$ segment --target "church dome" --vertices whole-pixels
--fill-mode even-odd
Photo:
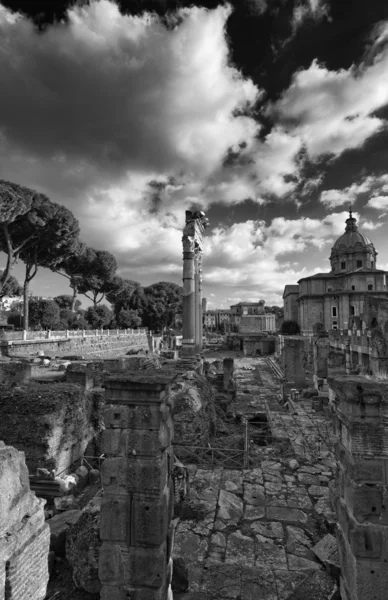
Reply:
[[[332,248],[330,259],[332,267],[332,271],[337,272],[354,270],[358,268],[376,268],[376,259],[377,253],[371,240],[365,235],[358,230],[356,219],[352,216],[352,212],[350,209],[349,217],[346,221],[346,225],[345,232],[337,239]]]
[[[347,248],[353,248],[356,244],[360,244],[365,247],[371,245],[373,245],[370,239],[359,231],[356,223],[356,219],[352,217],[352,212],[350,211],[350,215],[346,222],[346,226],[345,231],[336,241],[333,247],[333,251],[335,249],[339,250],[341,246],[345,246]]]

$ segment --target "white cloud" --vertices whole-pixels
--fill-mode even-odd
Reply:
[[[249,221],[234,224],[228,228],[217,228],[205,240],[205,263],[204,280],[207,285],[221,285],[231,288],[236,288],[236,294],[246,299],[248,295],[252,297],[252,288],[256,299],[260,295],[267,298],[271,298],[271,302],[278,302],[286,284],[294,283],[311,272],[306,268],[299,269],[296,262],[284,262],[284,255],[288,253],[304,253],[316,249],[322,250],[325,246],[329,246],[344,230],[344,222],[348,215],[344,212],[328,216],[322,220],[305,218],[295,219],[275,218],[267,227],[263,221]],[[232,294],[227,300],[235,299]],[[321,267],[318,271],[326,270]],[[245,296],[241,291],[245,290]]]
[[[283,94],[280,100],[273,105],[272,112],[284,125],[290,135],[298,136],[305,143],[310,157],[314,160],[323,154],[332,154],[338,156],[347,149],[361,147],[368,138],[384,128],[386,124],[383,119],[374,116],[374,112],[388,104],[388,87],[386,83],[386,74],[388,70],[388,48],[383,47],[370,62],[361,64],[358,68],[354,65],[347,70],[331,71],[314,60],[308,69],[300,70],[295,74],[291,85]]]
[[[374,230],[382,226],[384,224],[382,223],[376,223],[372,221],[363,220],[360,222],[360,226],[364,231],[364,229],[373,231]]]
[[[367,204],[367,207],[374,208],[372,209],[384,210],[388,209],[388,196],[377,196],[370,199],[369,200]]]
[[[224,29],[231,8],[221,6],[212,12],[197,8],[181,10],[182,23],[171,31],[164,27],[157,16],[148,14],[138,17],[121,15],[118,6],[107,0],[100,0],[83,7],[69,9],[69,24],[49,27],[43,34],[37,34],[28,20],[23,17],[12,21],[4,9],[0,14],[0,29],[3,40],[0,51],[1,70],[0,125],[8,141],[33,154],[60,153],[64,161],[82,157],[97,163],[105,169],[146,166],[163,172],[172,167],[203,174],[212,171],[222,158],[228,147],[255,135],[257,127],[252,118],[231,116],[234,110],[256,101],[258,90],[252,82],[243,78],[228,62],[228,51]]]
[[[381,192],[388,191],[388,174],[383,174],[379,176],[366,176],[361,182],[353,184],[341,190],[337,189],[325,190],[321,193],[320,200],[321,202],[331,208],[335,208],[347,203],[353,203],[360,195],[369,193],[370,191],[377,192]]]

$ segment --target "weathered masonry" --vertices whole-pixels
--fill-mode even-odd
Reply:
[[[102,449],[106,457],[102,469],[102,479],[104,495],[101,507],[100,536],[102,542],[99,564],[99,577],[102,585],[101,600],[166,600],[173,597],[171,592],[173,528],[172,523],[174,499],[172,474],[174,458],[172,447],[173,425],[171,414],[172,407],[167,403],[166,387],[171,379],[171,374],[142,375],[133,373],[120,376],[111,376],[106,382],[105,430],[103,434]]]
[[[388,381],[378,381],[356,376],[340,376],[328,379],[329,386],[335,395],[335,425],[337,438],[336,451],[337,467],[336,484],[333,490],[333,502],[336,508],[338,522],[337,537],[341,570],[341,600],[382,600],[388,597],[388,414]]]
[[[186,211],[186,224],[183,233],[182,244],[183,242],[183,324],[182,357],[192,357],[202,352],[202,338],[203,334],[202,323],[202,264],[203,234],[208,222],[203,212],[196,212]]]
[[[50,539],[49,526],[45,523],[44,510],[45,501],[37,498],[34,493],[30,491],[28,473],[24,458],[24,454],[0,441],[0,600],[43,600],[46,595],[46,589],[49,577],[48,570],[48,556]]]

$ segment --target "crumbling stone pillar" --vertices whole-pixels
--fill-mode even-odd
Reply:
[[[183,242],[183,321],[182,325],[183,331],[181,357],[193,357],[202,351],[202,254],[203,242],[202,238],[204,230],[208,222],[203,212],[196,212],[186,211],[186,224],[183,233],[182,244]]]
[[[173,515],[174,498],[172,476],[174,457],[172,448],[173,428],[171,409],[165,389],[172,375],[154,374],[143,375],[135,374],[109,377],[106,382],[105,430],[102,441],[102,450],[107,457],[102,466],[102,481],[104,492],[101,508],[100,537],[102,541],[99,564],[99,575],[102,586],[101,600],[168,600],[171,596],[172,559],[171,554],[173,532],[171,522]]]
[[[43,600],[46,595],[46,590],[49,577],[48,570],[48,558],[50,539],[50,533],[49,526],[45,523],[44,510],[45,501],[36,497],[34,493],[30,491],[28,471],[24,457],[24,453],[17,450],[0,442],[0,598],[6,600]]]
[[[338,522],[337,536],[341,571],[341,600],[386,600],[388,593],[388,391],[388,381],[375,381],[357,376],[328,378],[329,387],[335,392],[335,428],[337,439],[335,450],[337,462],[336,483],[333,496]]]
[[[283,360],[283,370],[286,383],[286,387],[303,388],[306,384],[305,361],[305,352],[304,339],[284,338],[284,344],[282,356]]]

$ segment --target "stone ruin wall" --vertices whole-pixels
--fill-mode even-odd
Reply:
[[[46,596],[46,589],[48,581],[48,556],[50,539],[49,526],[45,523],[44,508],[45,501],[37,498],[30,490],[29,485],[28,472],[23,453],[0,442],[0,509],[1,513],[0,524],[0,597],[9,600],[43,600]]]
[[[332,499],[338,519],[337,534],[341,571],[341,600],[382,600],[387,597],[388,583],[388,381],[378,381],[356,376],[343,376],[341,377],[329,377],[328,383],[335,396],[335,431],[337,438],[335,453],[337,461],[337,469],[335,485],[332,489]]]
[[[98,356],[115,353],[116,355],[120,353],[124,354],[128,351],[149,351],[148,335],[143,331],[137,334],[119,335],[113,333],[109,335],[79,337],[75,338],[52,340],[10,341],[0,341],[0,348],[2,356],[15,357],[32,356],[41,351],[48,355],[59,355],[79,354],[87,356]]]
[[[104,398],[102,390],[85,391],[80,386],[66,383],[38,384],[32,382],[19,387],[0,386],[1,401],[0,406],[0,438],[25,453],[26,461],[32,475],[38,467],[53,469],[58,473],[67,468],[82,456],[87,446],[102,428],[102,409]]]

